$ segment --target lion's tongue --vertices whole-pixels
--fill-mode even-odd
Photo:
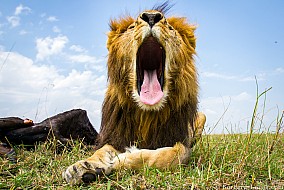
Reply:
[[[153,105],[159,102],[163,96],[163,93],[161,89],[160,83],[159,83],[156,70],[144,70],[144,80],[142,86],[141,85],[140,99],[144,104]]]

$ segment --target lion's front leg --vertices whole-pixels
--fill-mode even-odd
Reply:
[[[190,149],[186,147],[181,143],[177,143],[175,146],[171,147],[165,147],[154,150],[144,149],[140,149],[132,148],[127,151],[124,153],[120,154],[114,158],[113,163],[113,168],[117,170],[121,168],[134,169],[140,169],[144,167],[145,166],[154,167],[160,169],[166,169],[180,164],[184,164],[187,162],[190,155]]]
[[[114,164],[113,160],[119,153],[118,151],[114,149],[111,145],[106,145],[99,149],[90,157],[84,160],[81,160],[72,165],[67,168],[65,172],[64,171],[62,175],[66,182],[67,182],[71,184],[77,184],[82,182],[90,182],[95,180],[97,176],[105,174],[107,175],[110,174],[113,168],[113,164]]]
[[[96,176],[106,174],[106,175],[110,174],[112,170],[118,170],[122,168],[133,169],[140,169],[146,166],[153,167],[161,169],[165,169],[182,164],[186,163],[190,155],[190,149],[186,147],[181,143],[177,143],[174,147],[168,147],[160,148],[155,150],[143,149],[132,148],[128,149],[125,153],[120,153],[111,146],[107,145],[98,150],[90,157],[85,160],[81,160],[70,166],[67,169],[63,174],[63,178],[70,184],[77,184],[83,182],[90,182],[95,180]]]

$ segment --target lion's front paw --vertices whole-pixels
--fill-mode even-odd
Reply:
[[[82,182],[87,183],[89,183],[95,181],[98,177],[103,175],[104,174],[109,174],[111,170],[111,164],[106,164],[102,165],[102,163],[98,163],[86,160],[81,160],[70,166],[66,169],[66,170],[62,175],[66,182],[70,184],[77,184]]]

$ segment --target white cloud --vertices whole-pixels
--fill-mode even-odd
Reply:
[[[252,100],[252,96],[246,92],[243,92],[237,95],[232,97],[232,101],[240,102],[247,101],[251,101]]]
[[[255,77],[251,76],[247,77],[245,77],[240,79],[240,81],[245,82],[255,81],[257,79]]]
[[[16,16],[9,16],[7,17],[6,17],[9,24],[11,24],[11,27],[16,27],[20,25],[20,17]]]
[[[228,80],[236,79],[236,77],[234,76],[230,76],[216,73],[212,72],[204,72],[200,73],[203,74],[201,75],[207,78],[216,78]]]
[[[16,7],[14,15],[19,15],[23,13],[27,14],[30,13],[31,13],[31,9],[29,7],[25,6],[24,7],[21,3],[20,5]]]
[[[238,81],[243,82],[255,82],[256,80],[259,81],[264,81],[266,76],[266,74],[261,73],[254,76],[242,77],[240,77]]]
[[[250,76],[240,76],[232,75],[228,75],[212,72],[202,72],[201,75],[202,76],[206,78],[212,78],[226,80],[231,80],[243,82],[255,81],[257,79],[258,81],[262,81],[266,79],[265,78],[267,74],[263,72],[255,74],[256,75]]]
[[[99,61],[96,57],[83,54],[78,54],[80,55],[71,55],[67,58],[72,62],[85,63],[97,63],[102,61],[100,59]]]
[[[88,69],[95,70],[101,72],[105,71],[105,67],[106,68],[104,64],[99,64],[105,60],[103,59],[97,59],[96,57],[84,54],[78,54],[76,55],[67,55],[67,57],[66,58],[73,63],[83,63],[85,64],[85,68]]]
[[[37,65],[32,60],[17,53],[11,52],[0,74],[0,106],[1,104],[0,115],[3,117],[14,116],[23,117],[27,117],[38,122],[46,118],[64,111],[76,108],[79,108],[87,110],[90,120],[98,131],[99,127],[101,114],[101,106],[106,87],[107,76],[103,75],[98,76],[90,71],[86,71],[80,72],[76,70],[73,70],[65,76],[60,74],[54,66],[50,65]],[[0,62],[3,62],[8,52],[0,52]]]
[[[72,45],[71,47],[70,45],[70,50],[72,50],[76,52],[83,53],[83,52],[86,53],[87,51],[87,50],[78,45]]]
[[[100,72],[105,71],[105,65],[99,64],[97,63],[100,63],[104,61],[104,59],[97,59],[96,57],[92,56],[86,54],[87,50],[86,50],[80,46],[72,45],[69,49],[77,52],[80,54],[70,54],[64,51],[64,49],[69,40],[66,36],[59,35],[58,37],[52,38],[51,37],[41,38],[36,39],[36,46],[37,50],[36,61],[43,61],[50,58],[51,56],[56,55],[62,55],[64,59],[72,63],[83,63],[85,67],[85,69],[89,69],[98,71]]]
[[[60,54],[65,46],[65,44],[69,41],[67,37],[65,36],[57,36],[59,37],[51,38],[52,37],[40,38],[36,39],[36,44],[37,52],[36,59],[37,61],[41,61],[53,55]]]
[[[53,26],[53,32],[57,33],[61,33],[61,31],[57,26]]]
[[[23,14],[27,14],[31,13],[31,9],[29,7],[23,6],[21,3],[20,5],[16,7],[14,14],[15,15],[9,16],[6,17],[6,18],[8,22],[13,28],[19,26],[20,24],[20,19],[21,21],[20,15]]]
[[[47,19],[47,21],[52,22],[60,21],[54,16],[49,16]]]
[[[51,78],[58,77],[53,75],[56,74],[54,67],[40,66],[35,66],[32,60],[28,58],[16,53],[10,52],[8,57],[1,71],[0,80],[1,91],[3,96],[7,95],[6,99],[3,97],[2,101],[13,104],[13,102],[18,103],[22,101],[26,98],[28,98],[24,96],[30,96],[31,99],[35,98],[33,94],[37,91],[38,88],[42,88],[45,86],[47,86]],[[2,63],[6,58],[8,53],[8,52],[0,52],[1,54],[0,59]],[[9,98],[9,92],[13,92],[13,94]],[[21,91],[24,93],[22,95]]]

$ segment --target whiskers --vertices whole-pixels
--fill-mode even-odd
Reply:
[[[124,32],[123,35],[122,35],[117,38],[117,42],[115,42],[119,45],[119,49],[125,52],[125,51],[130,50],[133,48],[134,38],[134,31],[126,31],[128,32]]]

